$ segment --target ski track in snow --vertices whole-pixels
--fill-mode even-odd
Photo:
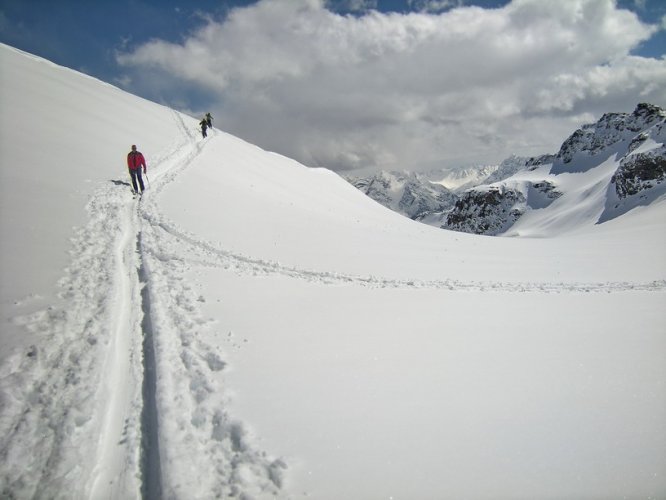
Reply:
[[[563,293],[574,292],[658,291],[666,289],[666,280],[643,283],[617,282],[595,283],[531,283],[400,280],[300,269],[229,252],[178,227],[161,213],[155,197],[195,162],[206,142],[186,126],[179,114],[173,113],[183,135],[150,166],[146,197],[140,200],[132,199],[127,181],[112,181],[98,187],[87,206],[90,221],[72,237],[71,263],[60,283],[61,301],[45,309],[14,320],[40,337],[39,345],[11,356],[0,370],[0,497],[9,498],[188,498],[189,491],[209,491],[211,497],[277,495],[282,487],[285,462],[271,458],[252,445],[242,424],[226,414],[219,372],[226,366],[217,349],[200,338],[211,322],[201,315],[198,295],[185,278],[192,266],[212,267],[255,276],[281,275],[327,285],[347,284],[380,288],[425,288],[458,291]]]
[[[158,431],[162,495],[167,498],[188,498],[191,491],[208,491],[212,497],[277,494],[281,485],[284,462],[270,459],[262,451],[254,449],[248,441],[242,424],[231,419],[224,409],[223,392],[215,374],[226,366],[215,349],[202,340],[199,334],[211,324],[200,315],[198,304],[199,298],[184,276],[187,269],[187,256],[165,259],[165,242],[160,230],[153,225],[153,213],[159,209],[153,198],[190,166],[206,143],[197,141],[195,135],[189,132],[179,115],[175,114],[188,143],[165,162],[146,196],[137,206],[142,227],[139,243],[143,274],[146,284],[155,359],[156,385],[155,401]]]
[[[124,192],[110,183],[99,188],[87,205],[90,218],[86,226],[76,231],[72,240],[71,262],[59,284],[60,300],[46,309],[14,319],[40,338],[38,347],[33,345],[27,353],[17,353],[4,365],[0,374],[0,386],[3,410],[0,419],[0,452],[2,460],[0,490],[5,498],[82,498],[99,487],[94,478],[121,476],[109,489],[109,496],[131,494],[136,490],[136,479],[131,472],[138,469],[139,451],[138,420],[130,409],[141,405],[140,394],[130,381],[141,379],[141,352],[136,320],[131,305],[135,299],[131,271],[135,258],[130,248],[133,235],[131,210]],[[73,454],[79,457],[79,461],[66,458]],[[107,455],[95,460],[99,452]]]
[[[60,300],[46,309],[13,319],[39,338],[39,345],[10,355],[0,369],[0,498],[188,498],[188,492],[206,490],[214,497],[278,493],[282,479],[283,461],[271,460],[248,444],[243,426],[226,415],[217,373],[226,366],[214,349],[198,338],[199,330],[206,326],[195,305],[197,298],[182,276],[182,264],[160,259],[162,240],[150,221],[156,205],[150,200],[192,163],[204,145],[186,126],[178,113],[173,114],[184,134],[171,149],[153,161],[144,200],[133,199],[127,181],[112,180],[98,187],[87,205],[90,220],[72,236],[71,262],[59,284]]]
[[[439,289],[452,291],[495,292],[525,292],[554,293],[589,292],[606,293],[624,291],[658,291],[666,289],[666,280],[656,280],[644,283],[630,282],[521,282],[443,280],[423,280],[395,279],[372,276],[349,275],[341,273],[301,269],[282,265],[277,262],[258,259],[230,252],[210,242],[200,239],[177,226],[155,210],[145,216],[153,226],[161,229],[164,237],[186,246],[189,261],[200,266],[212,268],[221,268],[241,274],[247,274],[256,276],[269,275],[280,275],[322,284],[333,285],[349,284],[377,288]],[[181,248],[160,257],[164,260],[181,260],[183,252]]]

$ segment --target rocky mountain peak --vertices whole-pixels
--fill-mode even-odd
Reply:
[[[639,103],[636,108],[632,114],[636,118],[637,122],[639,119],[649,126],[657,121],[666,119],[666,111],[659,107],[648,103]]]
[[[635,137],[637,133],[656,126],[662,126],[666,121],[666,111],[659,107],[648,103],[640,103],[632,113],[606,113],[595,123],[584,125],[573,133],[562,145],[556,157],[561,166],[571,164],[575,157],[588,157],[596,155],[615,146],[619,146],[625,141],[631,142]],[[561,168],[555,173],[561,173],[567,169]],[[609,151],[609,153],[622,152],[620,148],[618,151]]]

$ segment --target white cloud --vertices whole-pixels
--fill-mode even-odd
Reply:
[[[232,10],[224,21],[211,21],[181,44],[153,41],[118,57],[135,81],[172,97],[184,88],[205,90],[211,98],[217,125],[241,137],[309,164],[339,169],[368,166],[415,169],[479,162],[496,162],[511,154],[536,154],[556,151],[562,141],[585,119],[609,111],[631,111],[638,102],[647,101],[666,107],[666,61],[628,56],[629,52],[658,28],[641,23],[633,13],[617,8],[614,0],[564,0],[557,2],[518,0],[499,10],[465,6],[443,13],[383,14],[372,10],[360,17],[338,15],[326,9],[324,0],[264,0],[249,7]]]

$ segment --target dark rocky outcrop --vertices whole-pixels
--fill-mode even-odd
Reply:
[[[615,184],[615,190],[619,198],[622,199],[638,194],[643,191],[652,188],[666,180],[666,149],[663,145],[661,148],[644,153],[635,154],[623,159],[611,182]]]
[[[520,217],[524,211],[525,196],[519,190],[493,188],[486,190],[468,190],[461,199],[457,201],[452,211],[448,214],[444,228],[471,233],[493,235],[503,231]]]

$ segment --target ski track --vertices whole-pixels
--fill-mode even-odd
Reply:
[[[189,143],[167,160],[171,163],[156,176],[149,192],[138,207],[141,224],[139,244],[143,275],[146,283],[157,377],[155,401],[160,449],[159,457],[162,478],[161,493],[164,498],[188,498],[192,491],[208,491],[211,498],[276,495],[281,487],[284,462],[269,458],[263,451],[254,449],[241,422],[232,419],[224,409],[223,391],[217,374],[225,365],[216,349],[202,340],[201,335],[212,323],[201,316],[198,296],[184,277],[188,267],[186,256],[164,259],[166,241],[159,228],[153,226],[154,214],[158,209],[155,197],[185,170],[193,166],[194,161],[206,143],[190,132],[177,114],[176,116]]]
[[[31,346],[27,352],[17,353],[4,365],[0,374],[0,393],[3,405],[0,421],[0,490],[2,498],[85,498],[93,488],[97,491],[96,477],[109,477],[111,468],[136,471],[139,440],[137,418],[127,409],[141,404],[140,393],[130,384],[118,386],[128,379],[141,379],[141,359],[137,331],[132,331],[127,305],[132,300],[126,296],[132,286],[125,270],[131,257],[127,249],[132,234],[127,213],[128,195],[109,182],[97,190],[86,207],[90,215],[88,223],[75,232],[72,241],[71,262],[59,284],[59,301],[46,309],[14,319],[39,338],[38,346]],[[117,493],[131,495],[136,489],[136,481],[130,473],[110,488],[110,493],[117,487]],[[114,365],[121,360],[125,371],[123,376]],[[123,423],[111,421],[111,415],[115,415]],[[110,448],[114,439],[120,450]],[[121,432],[112,437],[103,432]]]
[[[258,259],[230,252],[212,243],[196,237],[180,228],[160,214],[156,209],[144,215],[150,221],[151,225],[161,229],[165,238],[171,238],[173,242],[186,245],[187,251],[180,249],[161,255],[162,260],[180,260],[183,253],[187,254],[190,262],[205,267],[226,269],[240,274],[261,275],[279,275],[329,285],[351,284],[376,288],[394,288],[439,289],[452,291],[497,292],[527,292],[550,293],[590,292],[605,293],[624,291],[658,291],[666,289],[666,280],[656,280],[643,283],[627,282],[520,282],[441,280],[422,280],[394,279],[372,276],[366,276],[302,269],[283,265],[277,262]]]
[[[616,282],[596,283],[531,283],[400,280],[300,269],[237,254],[188,233],[162,215],[155,197],[187,169],[196,167],[196,159],[206,143],[173,112],[183,136],[151,162],[147,193],[142,200],[133,200],[126,181],[111,181],[97,188],[87,206],[89,220],[72,238],[71,263],[60,282],[59,303],[13,320],[40,338],[39,345],[12,355],[0,369],[0,498],[187,498],[190,491],[210,491],[210,497],[279,495],[286,464],[255,448],[242,424],[226,414],[219,372],[226,366],[216,347],[207,344],[200,335],[212,325],[200,313],[201,299],[185,278],[192,265],[217,268],[248,275],[281,275],[327,285],[348,284],[380,288],[424,288],[460,291],[562,293],[574,292],[659,291],[666,289],[666,280],[643,283]]]
[[[226,414],[218,373],[226,366],[215,349],[198,338],[207,323],[198,312],[197,297],[184,279],[182,264],[159,259],[163,239],[151,225],[151,211],[158,208],[152,199],[191,165],[205,145],[176,112],[172,113],[183,136],[151,162],[145,198],[133,199],[127,182],[114,180],[97,187],[86,207],[90,217],[85,226],[76,230],[72,239],[70,264],[59,283],[59,301],[46,309],[13,319],[40,340],[26,351],[11,354],[0,369],[0,498],[37,498],[60,499],[85,498],[190,498],[190,491],[209,491],[211,497],[278,494],[285,464],[251,447],[242,424]]]

